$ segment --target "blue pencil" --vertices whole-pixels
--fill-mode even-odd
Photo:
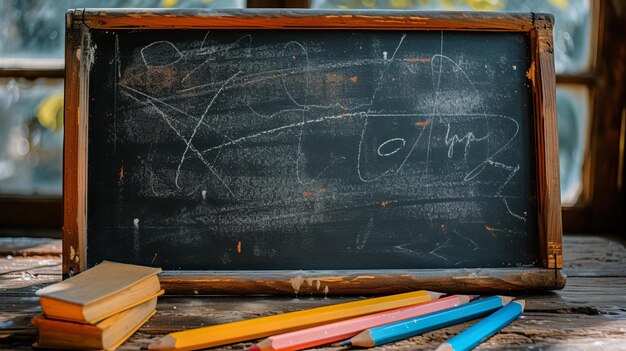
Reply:
[[[351,339],[343,342],[339,345],[345,346],[349,345],[363,347],[372,347],[399,340],[476,318],[487,314],[508,304],[514,298],[502,296],[494,296],[487,298],[474,301],[464,305],[433,313],[407,320],[392,323],[378,327],[365,330]]]
[[[445,342],[436,349],[436,351],[466,351],[472,349],[499,331],[504,327],[520,316],[523,312],[525,300],[516,300],[495,312],[466,330]]]

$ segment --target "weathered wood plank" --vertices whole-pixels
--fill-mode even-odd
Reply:
[[[290,28],[305,28],[394,29],[410,29],[421,28],[433,30],[443,29],[449,30],[527,31],[533,28],[533,13],[494,13],[478,12],[470,14],[457,12],[433,12],[405,11],[401,12],[379,11],[354,12],[350,11],[273,10],[244,10],[234,9],[220,10],[176,9],[125,9],[121,10],[109,9],[105,11],[98,9],[87,9],[75,14],[75,20],[81,20],[89,28],[117,29],[122,28],[134,29],[141,28],[161,29],[176,28],[258,28],[271,29]]]
[[[563,314],[572,313],[581,313],[601,315],[604,314],[618,314],[622,315],[626,310],[626,278],[622,277],[608,278],[609,277],[597,278],[592,278],[575,277],[568,279],[568,284],[565,289],[556,293],[551,293],[527,296],[527,311],[550,312]]]
[[[15,289],[26,288],[31,289],[30,293],[33,294],[37,289],[56,282],[60,280],[60,275],[51,275],[47,274],[31,273],[31,271],[24,271],[17,275],[4,276],[0,274],[0,296],[4,296],[6,292],[11,292],[22,297],[27,296],[24,292],[19,292]],[[0,306],[2,306],[1,302]]]
[[[532,41],[536,53],[530,73],[530,78],[534,86],[533,93],[537,101],[535,108],[538,118],[534,120],[535,130],[538,134],[535,144],[537,149],[538,166],[539,208],[539,228],[540,242],[546,245],[541,248],[545,255],[547,261],[543,265],[548,268],[562,268],[562,232],[561,205],[559,181],[558,143],[556,105],[556,89],[552,34],[554,21],[552,17],[539,15],[534,18],[535,29],[531,33],[531,37],[536,37],[537,41]]]
[[[484,343],[478,349],[534,350],[538,349],[563,350],[623,349],[626,345],[626,278],[623,274],[625,258],[623,245],[607,239],[587,236],[566,236],[564,242],[564,267],[569,268],[571,275],[565,288],[561,291],[519,295],[528,301],[524,316]],[[177,330],[199,327],[354,300],[364,297],[340,297],[324,298],[299,293],[298,297],[261,297],[171,296],[159,298],[158,313],[127,342],[119,350],[136,350],[141,345],[156,337]],[[61,278],[60,256],[27,256],[0,259],[0,350],[30,350],[35,337],[35,330],[30,324],[30,320],[40,309],[34,291]],[[381,347],[377,350],[395,351],[433,349],[441,342],[473,323],[469,322]],[[252,344],[248,342],[222,347],[215,350],[239,350]],[[337,351],[341,348],[324,347],[318,350]],[[49,267],[41,267],[45,262],[56,265]],[[48,271],[52,274],[41,273]]]
[[[38,256],[16,257],[10,257],[6,256],[4,257],[0,257],[0,277],[7,277],[13,275],[22,275],[22,272],[29,272],[33,274],[60,274],[60,270],[59,266],[61,262],[59,256]]]
[[[418,289],[449,292],[476,293],[499,291],[515,291],[559,289],[565,285],[564,277],[559,270],[540,268],[499,268],[491,269],[473,268],[471,269],[423,269],[419,270],[333,271],[263,271],[185,272],[165,271],[160,277],[161,283],[167,294],[188,294],[192,292],[202,294],[232,294],[235,290],[239,295],[260,294],[285,295],[311,294],[321,296],[331,295],[388,294],[411,291]]]
[[[595,236],[572,235],[564,236],[564,261],[563,270],[568,277],[583,276],[618,276],[622,277],[626,276],[626,247],[620,243],[609,239]]]
[[[25,256],[39,256],[46,255],[61,256],[61,239],[42,238],[22,237],[0,237],[0,255]]]
[[[159,297],[159,313],[154,319],[153,327],[163,331],[172,331],[179,327],[182,319],[187,320],[189,325],[200,326],[277,313],[292,311],[354,300],[364,297],[339,297],[327,298],[300,296],[299,298],[289,297],[220,297],[197,296],[193,297]],[[626,278],[572,278],[571,284],[565,289],[556,293],[545,293],[528,295],[517,295],[527,300],[526,311],[536,313],[577,314],[619,316],[626,314]],[[27,287],[0,291],[0,297],[2,298],[3,312],[18,312],[38,304],[33,292],[45,284],[35,284]]]
[[[571,349],[583,345],[585,350],[590,347],[589,340],[596,340],[596,346],[603,345],[615,346],[611,349],[620,349],[626,342],[625,316],[584,314],[576,313],[546,313],[529,311],[520,319],[516,321],[482,345],[480,349],[500,349],[514,347],[521,350],[545,346],[566,345]],[[159,308],[159,312],[144,327],[122,346],[121,350],[136,350],[143,344],[165,333],[186,328],[191,328],[261,316],[273,313],[258,307],[263,305],[245,308],[243,312],[236,312],[232,310],[213,311],[209,308],[196,313],[195,319],[183,315],[190,311],[181,304],[177,304],[181,310],[173,310],[174,305]],[[400,350],[433,349],[440,343],[476,322],[471,321],[425,334],[378,348],[378,350]],[[24,339],[33,338],[35,332],[32,327],[20,328],[14,324],[14,330],[19,333],[14,339]],[[217,348],[214,350],[240,350],[251,345],[251,341]],[[23,314],[15,318],[23,323],[29,320],[27,315]],[[340,348],[319,348],[325,350],[340,350]],[[292,310],[291,306],[280,312]],[[337,302],[329,298],[329,303]],[[305,299],[298,299],[299,304]],[[0,340],[0,345],[6,345]]]
[[[554,293],[524,296],[528,302],[524,318],[517,321],[482,346],[484,348],[499,348],[504,345],[525,349],[532,346],[563,345],[578,347],[580,339],[585,348],[589,347],[589,340],[593,338],[601,344],[611,346],[626,344],[626,278],[588,278],[573,278],[565,290]],[[160,299],[157,314],[123,346],[122,350],[136,349],[151,338],[181,329],[192,328],[285,312],[351,300],[351,298],[302,298],[250,297],[246,298],[232,297],[167,297]],[[0,340],[2,348],[19,350],[23,343],[34,338],[34,329],[29,326],[30,318],[39,311],[36,298],[31,297],[3,296],[2,302],[3,308],[0,313],[1,329],[6,333],[18,333],[16,337]],[[471,324],[467,323],[433,332],[386,346],[384,350],[432,349],[439,343]],[[237,350],[251,343],[242,343],[219,348],[223,350]],[[31,292],[30,288],[23,288],[23,292]]]
[[[85,216],[81,206],[85,203],[84,196],[80,196],[80,191],[84,190],[83,181],[85,174],[84,167],[79,166],[85,158],[85,148],[81,148],[79,143],[85,141],[84,137],[87,120],[86,115],[82,115],[82,124],[80,111],[85,112],[84,85],[86,78],[80,62],[84,57],[84,53],[80,55],[74,55],[73,43],[81,43],[81,24],[74,21],[75,10],[70,10],[66,15],[65,48],[65,83],[66,87],[64,97],[64,142],[63,203],[64,212],[63,219],[63,266],[67,268],[65,274],[69,274],[70,267],[80,264],[79,260],[83,255],[83,249],[74,244],[84,237],[80,226],[84,223]],[[73,271],[80,271],[76,267]]]

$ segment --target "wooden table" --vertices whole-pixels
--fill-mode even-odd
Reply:
[[[560,291],[519,295],[527,300],[524,316],[481,345],[478,349],[534,350],[541,349],[560,350],[626,350],[626,248],[618,242],[603,238],[590,236],[564,236],[564,270],[568,277],[566,288]],[[35,338],[35,330],[30,324],[30,318],[40,311],[34,292],[41,287],[59,280],[61,271],[61,240],[37,238],[0,238],[0,350],[30,350]],[[124,350],[136,350],[143,344],[156,337],[173,331],[204,326],[347,301],[360,297],[340,297],[324,298],[304,296],[280,297],[216,297],[195,296],[191,297],[159,297],[158,313],[119,349]],[[381,350],[432,350],[440,343],[473,323],[468,322],[377,348]],[[249,342],[218,348],[224,350],[242,350]],[[342,348],[328,347],[322,349],[337,351]]]

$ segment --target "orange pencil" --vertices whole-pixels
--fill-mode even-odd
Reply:
[[[413,292],[357,301],[264,317],[172,333],[154,341],[146,347],[150,350],[192,350],[211,347],[264,337],[272,335],[365,315],[369,314],[430,301],[438,298],[444,294],[421,290]]]
[[[387,311],[310,328],[272,336],[265,339],[248,349],[247,351],[294,351],[331,343],[336,341],[340,341],[351,337],[366,329],[443,310],[465,304],[471,300],[473,296],[465,295],[456,295],[444,298],[433,301]]]

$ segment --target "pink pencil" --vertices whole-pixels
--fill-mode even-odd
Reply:
[[[366,329],[385,324],[415,317],[457,306],[464,304],[470,301],[473,297],[468,295],[454,295],[449,297],[439,299],[434,301],[377,313],[361,317],[328,324],[281,334],[269,337],[250,347],[247,351],[288,351],[299,350],[347,339]]]

